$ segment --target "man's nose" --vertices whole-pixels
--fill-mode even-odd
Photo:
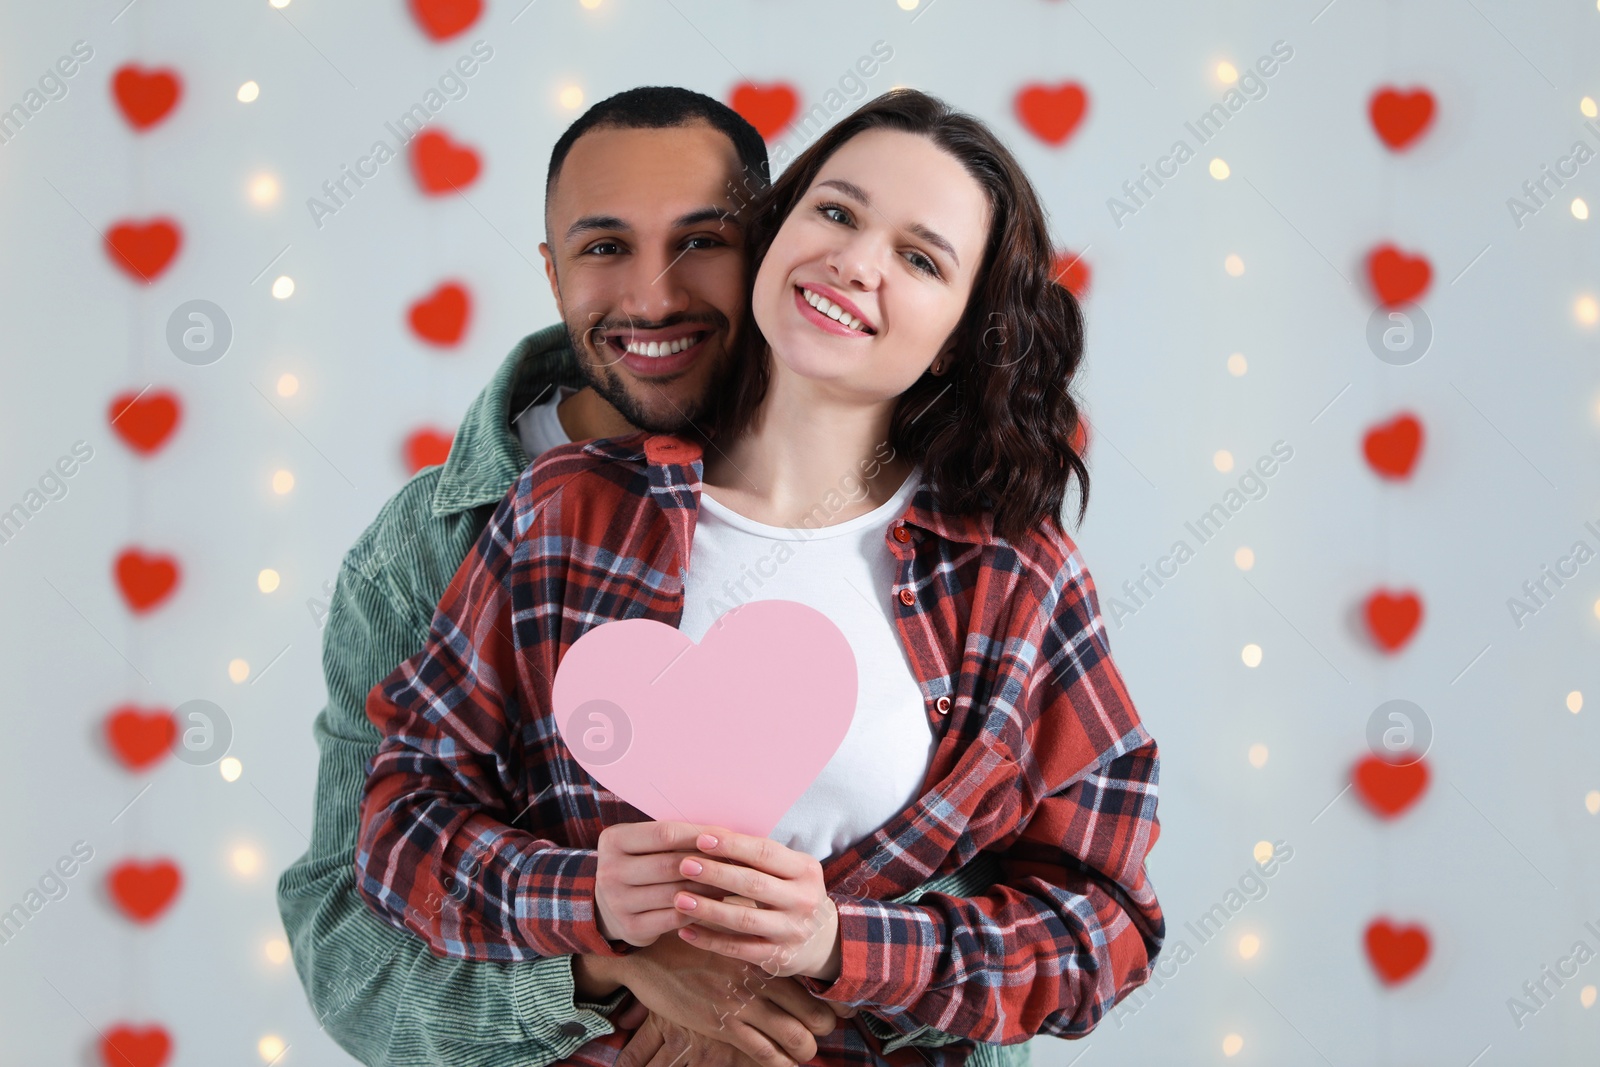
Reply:
[[[682,255],[676,250],[663,250],[651,253],[640,253],[633,256],[625,283],[625,291],[620,295],[619,306],[628,314],[644,321],[657,322],[684,311],[690,306],[690,295],[684,285],[681,271],[677,270]]]

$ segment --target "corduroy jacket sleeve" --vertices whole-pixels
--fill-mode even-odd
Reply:
[[[1139,721],[1110,653],[1092,582],[1074,554],[1033,594],[1039,621],[1010,646],[1021,696],[1011,713],[1022,727],[1001,745],[981,804],[987,818],[1001,818],[1009,828],[988,845],[1000,861],[1001,878],[985,892],[963,897],[928,892],[915,903],[896,903],[830,893],[839,910],[842,956],[840,975],[832,984],[802,976],[801,983],[819,997],[873,1009],[888,1019],[904,1014],[917,1022],[986,1043],[1010,1045],[1040,1034],[1077,1038],[1091,1031],[1118,998],[1145,981],[1166,934],[1162,913],[1145,871],[1145,857],[1160,833],[1156,813],[1159,760],[1155,743]]]
[[[626,995],[626,988],[595,1004],[575,997],[570,955],[514,964],[445,959],[432,954],[422,940],[378,919],[357,893],[353,878],[359,804],[368,762],[378,750],[380,735],[364,714],[369,690],[423,645],[437,594],[450,572],[434,558],[450,538],[436,531],[421,537],[438,470],[415,477],[389,503],[342,560],[323,636],[323,663],[329,700],[313,724],[319,759],[311,838],[305,853],[280,876],[276,896],[296,967],[318,1022],[342,1048],[362,1064],[425,1067],[446,1063],[484,1067],[539,1067],[561,1060],[592,1038],[615,1031],[607,1017]]]

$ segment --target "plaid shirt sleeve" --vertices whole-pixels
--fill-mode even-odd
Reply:
[[[1158,748],[1137,717],[1110,652],[1092,581],[1070,545],[1063,565],[1036,595],[1037,620],[1006,655],[1016,686],[997,686],[989,714],[1005,711],[1021,728],[1000,740],[999,769],[981,791],[973,817],[1000,819],[1003,833],[986,847],[999,854],[1002,875],[982,894],[962,897],[931,892],[909,905],[830,892],[839,910],[842,970],[832,984],[801,975],[797,980],[819,997],[873,1009],[902,1029],[907,1020],[991,1044],[1015,1044],[1034,1036],[1081,1037],[1092,1030],[1117,999],[1144,982],[1165,938],[1165,923],[1143,862],[1160,834],[1157,816]],[[1021,694],[1017,706],[997,709],[1009,691]]]
[[[356,857],[356,887],[371,908],[390,923],[421,936],[436,955],[479,960],[520,961],[565,954],[626,955],[632,946],[607,940],[597,927],[594,900],[597,851],[564,846],[560,828],[519,829],[511,824],[531,809],[521,782],[523,710],[517,672],[526,655],[513,643],[512,588],[519,567],[517,531],[536,507],[532,485],[542,463],[525,470],[451,580],[434,616],[426,646],[370,691],[365,711],[384,737],[370,765],[362,799]]]

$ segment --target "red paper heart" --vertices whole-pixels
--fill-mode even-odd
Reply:
[[[1377,919],[1368,926],[1365,933],[1365,946],[1371,965],[1385,984],[1394,985],[1407,980],[1423,967],[1430,953],[1430,940],[1425,928],[1420,925],[1397,926],[1384,919]]]
[[[444,132],[427,129],[413,140],[411,160],[418,184],[425,193],[431,195],[442,195],[470,186],[478,177],[480,169],[480,158],[473,149],[456,144]]]
[[[142,395],[132,392],[123,393],[113,398],[108,409],[108,418],[113,429],[136,452],[146,455],[154,453],[166,442],[178,424],[180,416],[180,404],[176,395],[166,391],[146,391]]]
[[[769,141],[786,127],[798,109],[798,96],[792,88],[782,83],[763,85],[742,83],[734,87],[731,97],[731,107]]]
[[[446,461],[453,439],[453,434],[431,429],[421,429],[412,433],[406,440],[404,446],[405,461],[409,472],[415,474],[424,467],[441,465]]]
[[[1091,269],[1086,259],[1079,254],[1064,250],[1055,254],[1052,263],[1052,275],[1054,280],[1069,290],[1080,301],[1086,298],[1091,280]]]
[[[120,1024],[105,1031],[100,1042],[100,1056],[105,1067],[162,1067],[170,1055],[172,1043],[168,1034],[162,1027],[154,1025],[140,1029],[124,1024]]]
[[[419,337],[436,345],[449,346],[459,342],[465,330],[471,306],[470,295],[463,286],[455,282],[445,282],[435,289],[433,293],[411,305],[409,319],[412,329]]]
[[[1383,87],[1372,96],[1369,107],[1370,120],[1378,134],[1391,150],[1402,150],[1420,137],[1430,124],[1435,112],[1435,99],[1427,89],[1419,88],[1404,93],[1392,87]]]
[[[1365,618],[1373,638],[1384,651],[1391,653],[1397,651],[1411,639],[1422,620],[1423,606],[1419,597],[1410,592],[1391,595],[1387,590],[1379,590],[1368,597],[1365,606]]]
[[[130,860],[118,864],[109,875],[109,888],[114,901],[129,919],[142,923],[151,922],[169,907],[181,888],[182,878],[178,867],[172,861],[161,859],[145,864]]]
[[[410,0],[410,6],[414,17],[423,31],[435,40],[443,40],[461,32],[472,25],[480,16],[482,9],[481,0]]]
[[[169,218],[158,218],[145,223],[127,221],[116,224],[108,232],[105,239],[106,250],[113,263],[135,279],[147,283],[154,281],[168,266],[181,247],[181,232],[176,221]]]
[[[169,711],[162,709],[143,712],[133,705],[123,705],[114,710],[107,718],[105,724],[109,744],[120,761],[129,769],[141,770],[157,762],[168,753],[177,733],[177,723]]]
[[[1419,299],[1428,289],[1431,279],[1431,265],[1425,256],[1409,256],[1390,244],[1385,244],[1373,249],[1368,260],[1368,273],[1373,287],[1382,303],[1391,306]]]
[[[1421,759],[1405,764],[1392,763],[1373,755],[1368,755],[1357,764],[1352,773],[1351,780],[1356,793],[1375,814],[1384,819],[1392,819],[1411,807],[1427,789],[1430,777],[1425,761]]]
[[[1423,438],[1423,428],[1419,420],[1409,413],[1402,413],[1390,421],[1370,429],[1363,439],[1363,449],[1369,465],[1381,475],[1391,478],[1405,478],[1411,473],[1421,449]]]
[[[1060,145],[1069,139],[1085,116],[1088,100],[1085,90],[1078,83],[1063,83],[1053,86],[1031,84],[1023,88],[1015,98],[1016,111],[1023,125],[1038,138],[1048,144]]]
[[[125,600],[134,612],[141,613],[151,610],[169,597],[178,585],[179,573],[177,562],[173,557],[162,555],[146,555],[138,550],[130,548],[118,555],[115,565],[115,576]]]
[[[112,84],[114,97],[128,122],[137,130],[147,129],[161,121],[176,106],[181,94],[181,81],[176,72],[169,69],[144,70],[131,63],[116,70]]]

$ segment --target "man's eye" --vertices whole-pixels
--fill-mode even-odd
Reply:
[[[713,237],[707,236],[697,236],[688,239],[685,243],[686,248],[694,250],[700,250],[722,246],[723,242]]]
[[[621,249],[619,243],[614,241],[604,241],[590,247],[585,254],[614,255]]]

